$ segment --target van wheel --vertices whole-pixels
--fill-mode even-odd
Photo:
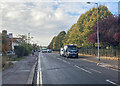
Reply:
[[[69,55],[66,55],[67,58],[69,58]]]
[[[78,58],[78,55],[75,57]]]

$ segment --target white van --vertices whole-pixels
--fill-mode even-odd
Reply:
[[[64,56],[64,48],[61,48],[60,51],[60,56]]]

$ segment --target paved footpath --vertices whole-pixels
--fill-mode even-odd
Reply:
[[[2,72],[2,84],[7,84],[9,86],[10,84],[14,84],[12,85],[17,84],[26,84],[27,82],[33,67],[33,66],[35,63],[37,59],[37,57],[35,56],[29,56],[24,59],[15,63],[15,64],[6,69]]]
[[[96,63],[100,63],[100,65],[105,65],[110,67],[117,68],[119,71],[120,69],[120,67],[117,65],[119,65],[119,61],[115,60],[106,59],[101,57],[101,58],[100,62],[97,57],[93,56],[86,56],[80,55],[79,57],[80,61],[82,59],[83,60],[87,60],[85,61]],[[108,58],[110,58],[109,56]]]

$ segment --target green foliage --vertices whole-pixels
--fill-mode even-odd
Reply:
[[[97,8],[92,8],[94,9],[91,9],[84,14],[81,15],[76,24],[72,25],[72,27],[68,30],[67,34],[66,34],[64,39],[63,42],[64,45],[69,44],[77,44],[80,48],[83,44],[85,47],[89,47],[93,45],[89,43],[88,39],[88,35],[92,32],[92,28],[93,26],[97,21]],[[100,5],[98,9],[99,9],[99,20],[101,20],[107,17],[108,16],[112,15],[111,12],[109,12],[108,8],[102,5]]]
[[[97,20],[97,8],[91,8],[93,9],[91,9],[84,14],[81,15],[78,20],[76,24],[72,25],[70,29],[68,30],[66,35],[60,36],[62,34],[58,34],[58,36],[53,38],[53,39],[50,44],[49,47],[51,47],[51,49],[58,49],[64,45],[71,44],[77,44],[78,47],[83,47],[81,46],[88,47],[93,47],[92,42],[91,44],[88,40],[88,35],[92,33],[93,29],[91,28],[96,24]],[[112,14],[108,9],[106,6],[102,5],[101,4],[98,8],[99,9],[98,13],[98,17],[99,21],[102,20],[107,17],[112,15]]]
[[[62,47],[63,47],[63,43],[62,42],[64,38],[64,37],[66,34],[66,32],[65,31],[61,31],[56,38],[54,46],[54,49],[58,50],[59,49]]]
[[[55,50],[56,50],[60,49],[63,45],[62,40],[63,42],[64,37],[66,34],[66,32],[65,31],[61,31],[58,35],[54,37],[48,47],[49,48]]]
[[[26,44],[24,45],[25,51],[24,56],[28,56],[31,52],[32,50],[32,46],[30,44]]]
[[[15,46],[15,50],[14,50],[16,54],[18,57],[27,56],[30,54],[33,48],[32,45],[28,44],[23,44],[19,46]]]
[[[25,47],[23,46],[15,46],[15,50],[14,50],[17,56],[19,57],[24,56],[25,51]]]
[[[18,58],[14,58],[13,61],[19,61],[25,58],[26,57],[22,57]]]
[[[56,36],[54,36],[52,40],[48,46],[48,48],[52,49],[53,50],[54,49],[55,39],[56,41]]]

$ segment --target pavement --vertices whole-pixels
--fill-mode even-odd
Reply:
[[[81,60],[85,60],[89,62],[98,63],[100,65],[102,65],[113,68],[114,69],[120,70],[119,63],[119,61],[118,60],[108,59],[112,57],[105,57],[107,58],[103,57],[100,57],[100,62],[97,57],[93,56],[81,55],[79,55],[79,59]]]
[[[30,74],[31,73],[34,63],[35,65],[36,59],[38,57],[34,56],[29,56],[24,59],[20,61],[13,63],[15,64],[9,67],[3,71],[2,72],[2,82],[3,86],[6,85],[4,86],[8,85],[6,86],[12,85],[10,86],[14,85],[12,86],[20,84],[25,84],[29,82],[27,82],[28,80],[31,81],[29,80]]]
[[[88,59],[87,57],[80,56],[79,58],[67,58],[60,56],[58,55],[60,54],[52,53],[39,53],[38,63],[37,80],[36,78],[37,82],[36,84],[43,84],[47,85],[51,84],[53,85],[58,84],[63,86],[64,85],[66,86],[72,84],[72,86],[75,85],[81,86],[82,85],[86,86],[87,85],[95,85],[95,86],[99,84],[99,85],[104,86],[104,85],[117,86],[119,85],[118,76],[119,70],[114,69],[106,67],[102,65],[102,66],[100,65],[96,62],[91,60],[91,62],[84,59]]]

